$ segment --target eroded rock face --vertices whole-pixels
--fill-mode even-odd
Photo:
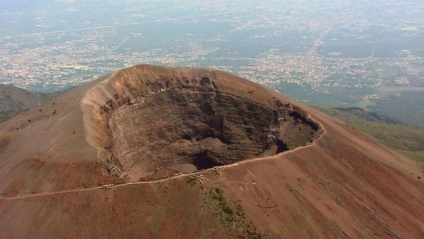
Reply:
[[[150,74],[130,74],[125,72],[111,81],[113,91],[103,95],[114,95],[98,107],[108,140],[104,146],[120,163],[132,180],[149,180],[172,176],[178,173],[186,173],[232,163],[247,159],[272,155],[310,143],[320,134],[319,126],[304,113],[292,106],[270,95],[260,86],[230,75],[208,70],[174,69],[159,69],[160,74],[154,74],[159,70],[148,68]]]

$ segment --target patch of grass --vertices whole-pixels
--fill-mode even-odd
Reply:
[[[222,174],[222,172],[217,168],[213,168],[212,171],[213,173],[219,176],[223,175]]]
[[[187,181],[186,181],[189,185],[194,186],[197,184],[197,179],[196,179],[192,177],[188,177]]]
[[[214,215],[218,217],[219,219],[224,225],[229,232],[232,237],[239,238],[243,238],[258,239],[262,238],[262,235],[258,233],[252,225],[252,223],[247,221],[245,213],[240,203],[230,203],[226,198],[222,189],[214,187],[209,190],[209,195],[212,200],[211,204],[214,210]]]

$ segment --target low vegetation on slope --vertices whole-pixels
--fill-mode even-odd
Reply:
[[[319,109],[326,113],[336,117],[345,122],[352,127],[371,136],[408,157],[424,164],[424,129],[419,128],[412,126],[393,122],[389,123],[385,117],[384,120],[379,121],[369,117],[363,117],[363,115],[375,115],[372,113],[363,112],[359,115],[350,110],[330,109],[323,109]]]
[[[222,188],[214,186],[211,187],[203,186],[199,178],[189,177],[187,183],[193,187],[199,187],[200,190],[203,197],[202,207],[202,211],[213,214],[224,227],[228,234],[233,238],[259,239],[264,238],[257,230],[253,224],[246,217],[245,211],[239,201],[234,201],[230,200]]]

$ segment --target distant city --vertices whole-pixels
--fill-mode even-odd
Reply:
[[[63,1],[45,0],[29,7],[26,0],[0,2],[0,84],[11,84],[33,91],[47,92],[61,90],[87,82],[118,69],[138,64],[153,64],[175,66],[214,68],[232,73],[273,88],[302,102],[323,107],[357,106],[378,111],[409,124],[424,127],[424,31],[424,3],[418,0],[394,1],[371,0],[355,1],[296,1],[292,0],[240,1],[217,0],[213,1],[102,1]]]

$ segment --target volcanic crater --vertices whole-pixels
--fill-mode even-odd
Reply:
[[[82,102],[87,139],[90,144],[97,147],[100,153],[108,155],[111,170],[129,177],[133,181],[145,181],[171,177],[180,173],[189,173],[214,167],[235,163],[243,160],[274,155],[289,150],[312,143],[323,132],[319,124],[313,121],[307,113],[289,103],[277,98],[275,92],[238,77],[223,72],[203,69],[173,68],[141,65],[122,70],[108,76],[91,89],[84,98]]]

